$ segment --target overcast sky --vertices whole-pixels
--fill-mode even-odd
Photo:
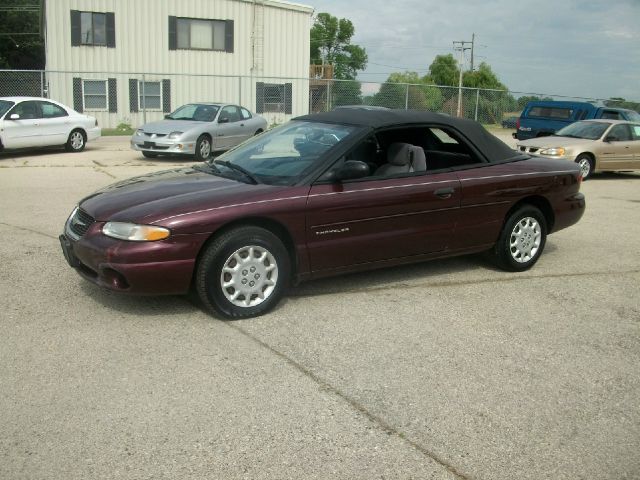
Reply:
[[[297,0],[315,8],[315,13],[327,12],[340,18],[349,18],[354,24],[356,33],[352,40],[366,49],[369,60],[367,69],[358,76],[361,81],[383,82],[390,72],[409,70],[424,75],[436,55],[453,53],[452,42],[459,40],[470,41],[474,32],[476,36],[475,63],[486,61],[503,83],[513,91],[597,98],[622,97],[640,102],[640,0],[538,0],[534,1],[492,0]]]

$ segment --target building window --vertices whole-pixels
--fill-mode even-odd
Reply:
[[[292,114],[292,83],[276,84],[256,82],[256,113],[279,113]]]
[[[234,20],[197,19],[193,18],[181,18],[169,16],[169,50],[181,49],[192,50],[200,50],[223,51],[231,53],[234,51]]]
[[[83,80],[83,100],[84,110],[106,110],[108,105],[107,88],[107,80]]]
[[[162,105],[161,96],[161,82],[139,81],[139,108],[142,109],[160,110]]]
[[[71,46],[105,46],[111,48],[115,48],[115,17],[113,12],[90,12],[71,10]]]
[[[208,20],[177,18],[177,49],[184,49],[215,50],[225,51],[225,34],[226,22],[218,20]]]

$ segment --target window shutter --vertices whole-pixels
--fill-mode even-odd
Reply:
[[[168,79],[162,79],[162,105],[164,113],[171,113],[171,81]]]
[[[256,113],[264,113],[264,82],[256,82]]]
[[[110,113],[117,113],[117,82],[115,78],[108,78],[108,108]]]
[[[234,20],[226,20],[225,25],[225,51],[230,53],[234,53]]]
[[[116,44],[115,31],[115,16],[113,12],[106,12],[106,46],[109,48],[115,48]]]
[[[291,114],[292,112],[292,83],[285,83],[284,87],[285,114]]]
[[[81,78],[75,77],[73,79],[73,102],[74,108],[77,112],[82,113],[83,111],[83,101],[82,82]]]
[[[81,16],[80,11],[74,10],[70,10],[71,24],[71,46],[80,46],[81,42]]]
[[[129,92],[130,108],[130,112],[135,113],[139,111],[138,106],[138,79],[129,79]]]
[[[177,18],[174,16],[168,16],[168,36],[169,50],[177,50]]]

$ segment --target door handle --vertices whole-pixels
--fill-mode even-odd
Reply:
[[[446,188],[444,188],[435,190],[434,193],[438,197],[446,199],[446,198],[450,198],[454,192],[454,188],[450,187]]]

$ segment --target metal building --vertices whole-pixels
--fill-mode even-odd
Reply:
[[[277,0],[45,0],[46,83],[48,96],[97,117],[103,127],[126,123],[134,126],[159,118],[183,104],[196,101],[213,101],[237,103],[265,116],[271,122],[280,122],[308,111],[309,97],[308,77],[310,32],[313,7]]]

